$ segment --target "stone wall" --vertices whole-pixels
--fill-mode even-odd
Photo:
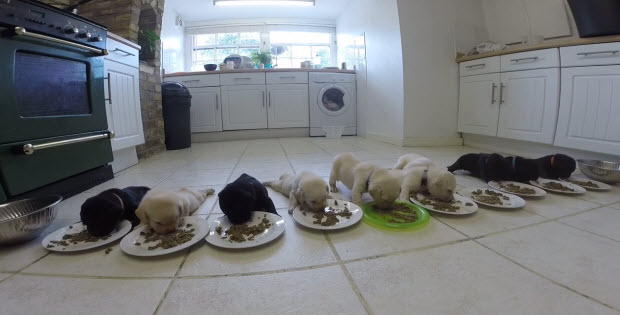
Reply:
[[[140,27],[150,29],[159,35],[161,34],[162,19],[165,0],[94,0],[79,7],[78,14],[108,27],[108,30],[138,44],[138,34]],[[140,96],[145,140],[145,144],[137,146],[138,158],[143,159],[165,150],[164,126],[162,112],[161,79],[160,69],[161,61],[160,51],[161,41],[156,44],[156,53],[153,59],[141,61],[140,68]],[[65,7],[77,2],[77,0],[42,0],[46,2],[61,7]]]

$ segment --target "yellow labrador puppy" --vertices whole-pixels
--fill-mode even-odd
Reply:
[[[269,187],[282,194],[289,197],[289,214],[292,214],[293,210],[298,206],[303,210],[308,211],[323,211],[327,204],[327,200],[329,196],[329,189],[327,183],[320,177],[308,171],[304,171],[296,175],[289,174],[285,174],[275,181],[265,182],[264,185]]]
[[[449,201],[453,200],[453,195],[456,188],[456,180],[454,175],[446,170],[442,170],[435,167],[413,167],[403,170],[395,169],[390,170],[390,173],[398,179],[401,184],[401,191],[399,199],[405,201],[410,202],[409,198],[415,193],[421,192],[426,190],[430,194],[432,198],[443,201]]]
[[[147,192],[136,210],[136,216],[140,219],[142,224],[148,225],[159,234],[166,234],[176,231],[182,217],[188,216],[196,211],[209,195],[212,195],[216,192],[212,189],[196,191],[187,188],[183,188],[177,191],[163,190],[158,190],[154,189]]]
[[[385,169],[373,164],[367,163],[362,163],[351,153],[344,153],[337,156],[334,161],[331,172],[329,184],[332,192],[338,192],[336,185],[337,181],[341,182],[352,191],[352,202],[361,206],[363,202],[362,196],[366,191],[371,195],[375,202],[377,207],[387,209],[392,207],[395,200],[399,197],[400,191],[400,181]]]
[[[417,154],[408,154],[401,156],[396,164],[392,169],[401,170],[416,167],[426,167],[428,168],[436,166],[431,160],[427,158]]]

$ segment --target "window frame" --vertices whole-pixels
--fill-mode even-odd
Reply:
[[[264,43],[261,39],[261,32],[243,31],[237,31],[233,32],[224,32],[210,33],[198,34],[190,36],[191,40],[190,62],[189,66],[191,70],[197,62],[203,64],[212,62],[210,60],[200,61],[194,58],[194,54],[196,51],[213,49],[214,55],[214,63],[219,65],[222,62],[217,60],[222,60],[228,56],[224,56],[223,58],[218,58],[217,50],[230,49],[236,49],[238,53],[242,49],[250,49],[257,48],[259,51],[263,49]],[[239,39],[236,45],[226,44],[218,44],[218,36],[222,34],[237,34]],[[259,35],[259,44],[241,44],[241,33],[255,33]],[[196,42],[199,35],[215,35],[215,44],[211,45],[197,45]]]

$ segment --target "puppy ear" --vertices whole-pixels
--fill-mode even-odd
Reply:
[[[295,193],[295,197],[299,203],[300,202],[304,200],[304,193],[303,189],[299,188],[298,188]]]
[[[138,208],[135,212],[136,216],[140,219],[141,223],[148,225],[150,222],[148,215],[144,208],[145,207],[138,207]]]

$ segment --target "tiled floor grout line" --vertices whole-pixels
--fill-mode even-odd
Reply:
[[[191,253],[191,248],[190,246],[190,250],[188,250],[183,259],[179,265],[176,271],[167,287],[162,296],[156,308],[153,313],[153,315],[156,315],[161,307],[174,283],[178,276],[188,257]]]
[[[234,173],[235,170],[238,166],[241,160],[241,159],[246,152],[250,142],[246,142],[244,148],[231,171],[226,181],[223,185],[224,188],[229,182],[230,182],[231,178]],[[212,206],[207,216],[207,220],[210,217],[219,201],[220,200],[216,200]]]
[[[616,308],[601,301],[597,299],[580,292],[568,286],[558,282],[542,274],[531,269],[520,263],[497,251],[481,243],[477,240],[472,240],[477,244],[487,249],[505,259],[538,276],[554,284],[564,288],[578,295],[609,308],[620,313],[620,309]]]

